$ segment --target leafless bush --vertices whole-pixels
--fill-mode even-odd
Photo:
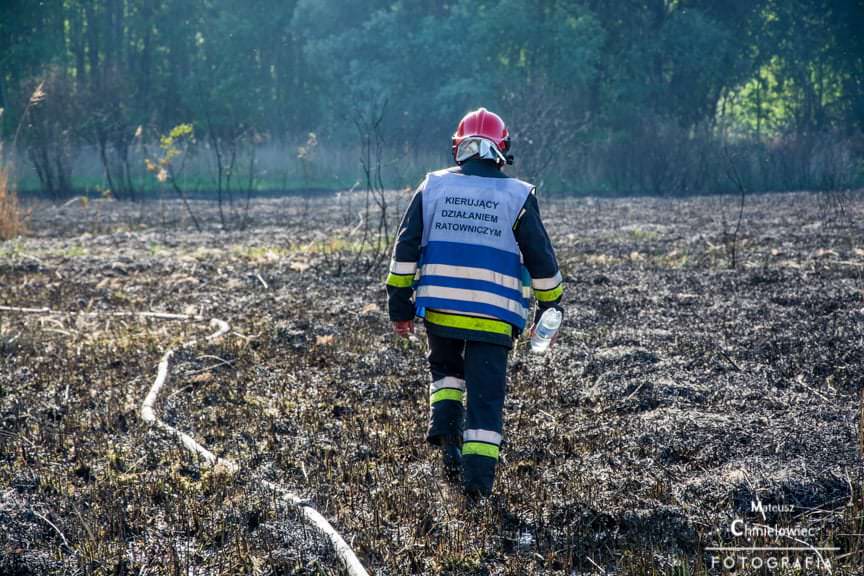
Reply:
[[[737,268],[739,257],[739,235],[742,229],[743,215],[748,189],[743,176],[736,163],[736,159],[729,153],[728,148],[724,147],[723,151],[725,172],[730,181],[734,184],[739,194],[739,200],[737,217],[733,226],[728,219],[725,208],[721,211],[722,223],[722,240],[726,256],[728,267],[733,270]]]
[[[225,231],[231,227],[231,221],[238,217],[235,211],[232,183],[235,173],[239,172],[238,164],[246,148],[251,146],[250,173],[250,179],[254,181],[254,131],[250,130],[241,122],[214,123],[209,109],[204,105],[206,125],[207,146],[213,154],[215,165],[218,205],[221,228]],[[251,191],[247,189],[246,213],[248,214],[248,206],[251,195]],[[224,202],[227,198],[228,205],[228,216],[224,207]],[[240,226],[244,221],[241,217]]]
[[[311,185],[311,178],[313,174],[314,165],[317,155],[319,142],[317,136],[314,132],[309,132],[305,143],[297,148],[297,158],[300,162],[303,182],[304,186],[303,195],[303,205],[301,218],[304,220],[308,219],[310,203]]]
[[[243,214],[240,225],[241,230],[248,227],[250,220],[249,216],[250,212],[252,194],[256,184],[257,170],[257,153],[258,147],[264,140],[265,136],[253,130],[247,134],[248,146],[248,167],[246,175],[245,201],[243,209]]]
[[[826,202],[836,206],[844,194],[837,191],[857,188],[864,180],[864,143],[857,137],[831,132],[788,134],[764,141],[719,133],[714,126],[708,124],[685,128],[660,118],[645,118],[639,127],[611,133],[584,146],[579,157],[568,157],[568,166],[563,169],[564,177],[587,190],[607,189],[617,194],[646,193],[657,195],[679,195],[696,193],[739,192],[738,186],[729,179],[728,164],[733,161],[738,176],[750,192],[804,190],[825,192],[828,197]]]
[[[686,137],[678,126],[657,121],[645,123],[637,139],[638,149],[633,151],[630,160],[636,173],[641,189],[657,195],[676,194],[681,191],[682,183],[687,166],[687,162],[682,162],[683,148],[686,144]]]
[[[354,265],[358,266],[365,256],[365,271],[370,270],[379,264],[389,248],[388,204],[383,181],[382,168],[385,144],[382,126],[386,113],[388,101],[385,99],[379,102],[374,102],[365,110],[356,110],[354,120],[361,144],[361,166],[363,183],[365,187],[364,205],[362,220],[362,237],[356,250]],[[372,221],[373,216],[372,209],[373,203],[377,208],[377,223]]]
[[[717,153],[717,144],[710,127],[702,125],[687,129],[660,118],[645,118],[637,130],[628,136],[619,134],[612,137],[609,142],[596,143],[591,154],[594,163],[600,165],[598,178],[617,193],[648,193],[656,195],[676,195],[714,191],[717,178],[715,166],[711,159]]]
[[[517,171],[542,188],[545,180],[562,159],[573,153],[579,146],[590,120],[587,110],[579,120],[573,120],[572,107],[573,103],[571,99],[564,100],[555,97],[543,82],[526,83],[518,91],[512,92],[506,96],[507,114],[518,157]]]
[[[754,182],[763,190],[810,190],[833,191],[851,188],[864,176],[861,172],[862,144],[854,138],[833,131],[817,133],[790,134],[775,138],[765,143],[748,143],[753,161],[750,168]],[[746,144],[737,144],[738,149]]]
[[[76,119],[80,113],[77,97],[73,84],[65,72],[59,69],[51,69],[46,73],[45,78],[36,83],[26,106],[22,124],[27,128],[20,132],[26,145],[28,157],[33,165],[43,189],[56,199],[63,193],[69,191],[72,185],[71,178],[75,141],[72,127],[78,125]]]
[[[826,134],[821,136],[821,143],[813,158],[814,169],[818,171],[821,206],[824,218],[831,222],[851,223],[852,216],[849,209],[854,197],[853,189],[861,175],[858,171],[864,168],[864,142],[857,142],[853,139]]]
[[[128,93],[131,89],[128,79],[120,73],[115,65],[101,68],[84,99],[83,108],[88,112],[82,122],[81,132],[84,138],[96,146],[103,169],[106,182],[111,195],[118,199],[135,200],[135,188],[132,178],[130,155],[134,142],[141,136],[142,130],[136,128],[125,100],[116,98],[116,94]]]
[[[814,174],[814,179],[818,181],[820,190],[828,191],[836,191],[848,189],[854,185],[857,175],[857,169],[864,152],[864,143],[853,140],[833,132],[818,135],[816,148],[813,152],[811,160],[811,169]]]

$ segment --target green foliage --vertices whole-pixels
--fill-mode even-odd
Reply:
[[[163,160],[166,164],[181,153],[180,145],[185,142],[194,142],[194,133],[192,125],[187,123],[182,123],[173,128],[165,135],[161,136],[160,141],[160,145],[163,155]]]
[[[759,18],[759,36],[752,44],[754,69],[751,75],[738,84],[731,86],[721,102],[729,105],[730,121],[733,126],[759,136],[765,135],[775,137],[787,133],[802,133],[835,128],[845,131],[864,128],[862,89],[850,79],[864,73],[864,43],[849,28],[857,18],[859,25],[864,14],[864,7],[847,0],[832,2],[822,0],[814,2],[769,0],[764,2]]]
[[[53,0],[39,3],[14,0],[0,5],[0,107],[8,109],[0,133],[9,138],[25,115],[34,87],[44,81],[48,98],[27,117],[22,138],[42,184],[55,192],[68,184],[72,151],[84,143],[99,148],[108,188],[119,197],[134,197],[136,182],[130,160],[136,146],[191,120],[209,153],[215,154],[218,189],[230,192],[232,175],[255,141],[279,142],[294,150],[313,132],[324,145],[353,146],[358,135],[352,120],[358,113],[385,109],[382,137],[391,148],[413,158],[446,148],[456,121],[466,110],[482,104],[503,114],[512,127],[519,171],[527,177],[565,183],[586,180],[588,168],[575,166],[590,150],[592,181],[603,188],[646,187],[670,161],[629,162],[628,158],[649,158],[661,147],[668,156],[697,137],[714,138],[712,131],[752,140],[834,132],[859,136],[864,127],[864,39],[859,30],[864,11],[858,0],[683,0],[664,2],[573,0],[454,0],[450,2],[363,0],[158,0],[143,3],[130,0]],[[303,180],[308,180],[309,157],[302,156]],[[169,163],[177,150],[165,154]]]
[[[188,145],[194,142],[194,134],[193,125],[186,123],[181,123],[174,127],[170,131],[159,138],[160,154],[155,161],[149,158],[145,158],[145,164],[148,172],[153,173],[159,182],[165,182],[173,178],[172,168],[174,160],[183,154]]]

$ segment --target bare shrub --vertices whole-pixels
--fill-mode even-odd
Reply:
[[[361,144],[360,161],[365,191],[362,219],[362,235],[353,264],[356,268],[360,264],[364,254],[368,252],[365,268],[367,272],[378,265],[386,254],[391,241],[388,217],[388,206],[382,174],[385,141],[382,127],[387,111],[388,100],[386,98],[378,102],[374,102],[365,110],[358,108],[355,112],[355,125]],[[373,223],[373,202],[377,210],[378,221]]]
[[[76,126],[81,113],[76,91],[72,82],[64,70],[52,67],[40,81],[36,83],[25,109],[25,115],[27,129],[16,133],[16,143],[19,133],[44,191],[48,193],[56,200],[71,189],[72,162],[75,154],[75,135],[70,126]]]
[[[643,119],[627,138],[619,134],[605,142],[595,144],[591,154],[599,170],[598,178],[602,182],[607,182],[616,193],[649,193],[655,195],[678,195],[714,191],[718,174],[711,159],[717,152],[717,143],[708,124],[688,128],[682,127],[667,119],[654,117]]]
[[[121,200],[126,199],[134,201],[136,192],[132,177],[132,168],[130,156],[134,142],[141,132],[137,130],[127,103],[122,99],[116,98],[112,95],[132,92],[130,79],[115,65],[103,67],[94,75],[93,84],[81,96],[82,106],[87,112],[81,126],[81,136],[97,147],[105,179],[112,196]]]
[[[591,117],[587,110],[575,119],[565,111],[574,104],[571,100],[556,96],[544,81],[524,84],[505,95],[506,110],[516,151],[518,164],[516,168],[521,175],[543,189],[549,174],[555,172],[561,161],[581,150]]]
[[[735,186],[739,194],[738,215],[733,227],[727,216],[725,206],[722,212],[722,240],[726,256],[728,268],[735,270],[739,262],[739,235],[742,229],[744,211],[748,188],[745,179],[740,170],[735,157],[729,151],[725,146],[723,152],[725,163],[725,170],[727,177]]]

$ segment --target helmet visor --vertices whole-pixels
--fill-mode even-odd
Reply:
[[[482,159],[487,159],[502,163],[506,162],[506,158],[492,141],[488,139],[480,137],[467,137],[458,146],[456,154],[456,161],[460,163],[472,158],[475,156]]]

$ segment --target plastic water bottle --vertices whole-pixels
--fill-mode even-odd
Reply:
[[[532,352],[539,354],[544,354],[548,349],[553,339],[556,335],[561,325],[563,316],[562,312],[554,308],[549,308],[542,314],[531,339],[531,346]]]

